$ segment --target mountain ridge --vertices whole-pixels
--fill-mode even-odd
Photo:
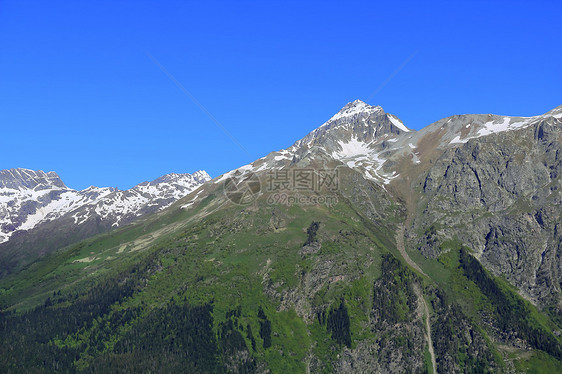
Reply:
[[[35,171],[23,168],[0,170],[0,193],[3,213],[0,217],[0,226],[3,230],[0,235],[0,243],[7,241],[12,232],[19,230],[31,230],[38,224],[59,218],[65,214],[70,213],[87,205],[108,205],[102,199],[111,198],[109,194],[121,194],[123,200],[131,199],[133,193],[151,195],[156,199],[164,196],[157,196],[160,192],[168,199],[176,199],[188,193],[201,182],[210,180],[210,176],[204,171],[198,171],[192,174],[179,174],[171,173],[158,178],[153,181],[140,183],[128,190],[122,191],[116,188],[91,186],[83,190],[79,191],[66,187],[56,172]],[[25,200],[20,205],[22,212],[15,209],[8,211],[7,207],[14,207],[18,205],[18,200]],[[57,201],[66,200],[67,204],[54,204]],[[32,202],[47,202],[33,206]],[[168,187],[166,191],[158,191],[164,187]],[[163,208],[169,204],[160,206]]]
[[[421,163],[422,158],[441,150],[464,144],[470,140],[502,132],[526,128],[542,120],[559,120],[562,116],[562,105],[540,115],[529,117],[514,117],[486,114],[475,114],[453,115],[434,122],[419,130],[408,129],[396,115],[385,113],[381,106],[370,106],[359,99],[347,104],[331,118],[286,149],[272,152],[262,158],[217,177],[215,181],[222,181],[229,176],[241,172],[260,172],[271,167],[278,167],[287,163],[296,163],[311,154],[323,154],[327,157],[336,159],[362,172],[365,177],[378,183],[387,184],[397,177],[399,171],[395,169],[386,172],[387,164],[395,166],[408,158],[414,166]]]
[[[12,169],[0,171],[0,219],[0,249],[3,253],[3,260],[11,256],[20,258],[25,255],[31,259],[36,258],[32,252],[43,253],[50,251],[45,246],[43,236],[58,232],[60,243],[70,244],[69,239],[73,231],[80,231],[87,235],[111,229],[131,222],[144,215],[164,209],[203,183],[211,179],[205,171],[198,171],[191,174],[181,174],[171,173],[158,178],[150,182],[142,182],[128,190],[123,191],[116,188],[91,186],[83,190],[78,191],[67,187],[55,172],[34,171],[26,169]],[[41,226],[50,226],[46,233],[39,234]],[[85,224],[92,225],[91,229],[78,229]],[[4,264],[3,275],[12,265]],[[83,234],[76,238],[83,239]]]

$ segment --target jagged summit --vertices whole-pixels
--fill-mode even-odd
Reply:
[[[41,170],[36,171],[23,168],[11,168],[13,169],[0,170],[0,188],[4,188],[21,189],[21,188],[39,190],[53,188],[66,189],[66,187],[60,178],[57,173],[51,171],[46,173]]]
[[[345,118],[349,121],[353,121],[359,119],[369,117],[375,114],[378,115],[386,115],[395,127],[404,132],[408,132],[410,131],[402,122],[399,118],[389,113],[385,113],[384,109],[380,106],[372,106],[358,99],[347,104],[337,113],[326,122],[323,126],[339,120]]]
[[[185,179],[188,178],[192,179],[196,181],[207,181],[211,179],[211,178],[207,172],[203,170],[199,170],[191,174],[170,173],[162,176],[149,183],[151,184],[166,183],[176,183]]]
[[[348,166],[360,170],[368,179],[387,184],[399,175],[394,172],[384,172],[383,165],[387,159],[383,154],[391,143],[395,143],[404,135],[416,133],[410,130],[395,116],[385,112],[381,106],[372,106],[360,100],[356,100],[347,104],[326,122],[286,149],[278,152],[273,152],[249,165],[244,166],[227,173],[214,181],[218,183],[238,172],[244,173],[250,171],[258,172],[274,168],[283,168],[287,163],[298,164],[301,160],[312,159],[327,159],[339,161]],[[405,148],[411,152],[411,147],[405,144]]]
[[[305,146],[311,147],[316,146],[322,146],[331,151],[336,151],[340,149],[339,142],[348,142],[354,139],[363,142],[373,142],[384,138],[402,134],[410,131],[397,117],[384,111],[382,107],[378,106],[372,106],[360,100],[356,100],[347,104],[326,122],[293,145],[298,148]]]
[[[384,113],[383,107],[377,106],[372,106],[358,99],[354,101],[347,104],[339,111],[326,122],[326,124],[332,121],[347,117],[352,117],[358,115],[362,115],[376,113],[380,112]]]

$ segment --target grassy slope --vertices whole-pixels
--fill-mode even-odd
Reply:
[[[143,222],[92,238],[54,253],[30,266],[21,273],[3,280],[0,284],[2,305],[11,310],[25,311],[43,303],[47,297],[64,299],[65,295],[78,294],[99,282],[128,271],[137,263],[148,262],[156,266],[144,286],[132,296],[114,305],[111,312],[95,323],[64,339],[54,339],[58,346],[78,347],[117,311],[147,305],[143,312],[146,317],[152,309],[164,305],[172,299],[185,299],[192,305],[214,302],[215,330],[232,308],[241,308],[240,324],[251,326],[255,336],[260,327],[256,307],[261,305],[272,322],[272,348],[266,350],[258,344],[255,356],[276,372],[303,371],[307,355],[313,350],[320,356],[334,356],[332,345],[324,327],[304,322],[294,311],[297,306],[313,317],[312,308],[327,308],[342,297],[351,300],[352,335],[360,337],[366,334],[360,322],[367,319],[369,286],[379,273],[380,255],[389,239],[365,229],[362,219],[344,202],[329,210],[323,207],[271,207],[260,201],[249,207],[234,206],[199,220],[192,219],[205,209],[208,200],[192,211],[177,209]],[[306,255],[298,253],[307,239],[306,229],[315,221],[322,223],[318,238],[323,244],[319,252]],[[124,326],[105,338],[106,352],[130,328]],[[304,282],[314,282],[320,285],[311,300],[301,290]],[[272,228],[270,223],[273,211],[285,221],[279,228]],[[84,351],[77,362],[78,367],[86,368],[90,355]],[[327,263],[331,265],[323,272],[314,272]],[[248,347],[251,341],[244,334]],[[377,232],[384,232],[384,228],[378,227]]]

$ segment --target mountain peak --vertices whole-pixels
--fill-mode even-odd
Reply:
[[[208,173],[204,170],[199,170],[192,174],[193,177],[204,180],[208,181],[212,179]]]
[[[373,113],[384,113],[383,107],[377,106],[372,106],[366,103],[361,100],[357,99],[347,104],[339,111],[332,117],[327,122],[327,123],[339,120],[340,119],[348,117],[353,117],[362,114],[369,115]]]
[[[211,180],[211,178],[207,172],[202,170],[200,170],[191,174],[187,173],[182,174],[176,173],[170,173],[160,177],[149,183],[149,184],[170,183],[188,184],[190,185],[194,183],[203,183],[207,181]]]
[[[351,102],[350,102],[344,106],[344,108],[349,107],[370,107],[370,105],[359,99],[357,99]]]
[[[41,170],[36,171],[23,168],[11,168],[13,169],[0,170],[0,188],[21,189],[29,189],[40,190],[56,188],[59,189],[66,189],[66,187],[56,172],[51,172],[46,173]]]
[[[346,142],[351,140],[351,138],[356,138],[361,141],[370,142],[376,139],[381,139],[385,136],[399,135],[401,133],[410,131],[397,117],[387,113],[379,106],[372,106],[360,100],[356,100],[346,104],[343,108],[322,125],[294,144],[294,146],[298,148],[305,145],[309,147],[313,145],[339,149],[338,142],[342,141]]]

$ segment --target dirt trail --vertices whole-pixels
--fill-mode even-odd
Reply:
[[[428,343],[428,348],[431,358],[432,365],[433,369],[433,374],[436,374],[436,362],[434,350],[432,342],[431,333],[431,329],[429,309],[421,291],[419,287],[415,286],[414,289],[418,298],[420,306],[423,311],[423,315],[425,318],[426,336]],[[428,277],[418,265],[410,258],[405,249],[404,240],[404,226],[401,225],[397,230],[396,235],[396,241],[397,247],[400,253],[409,265],[421,274]]]
[[[402,256],[406,261],[409,265],[421,274],[429,278],[417,264],[410,258],[405,249],[404,242],[404,226],[401,225],[397,230],[395,240],[396,238],[396,244],[399,251]]]
[[[416,287],[416,291],[421,308],[422,306],[424,317],[425,315],[426,336],[428,343],[428,349],[430,354],[433,370],[433,374],[436,374],[436,362],[434,350],[432,342],[431,333],[431,329],[429,309],[421,291]]]

